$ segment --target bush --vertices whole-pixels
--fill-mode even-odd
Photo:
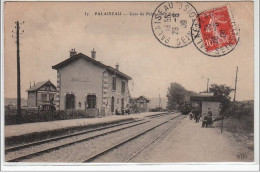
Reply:
[[[235,106],[235,112],[234,110],[234,106],[230,106],[229,109],[224,112],[224,115],[228,117],[228,116],[232,115],[234,117],[238,119],[243,118],[248,118],[253,120],[254,116],[254,102],[249,102],[249,101],[247,102],[237,102]]]
[[[48,111],[41,111],[37,109],[29,110],[23,109],[21,113],[22,114],[20,118],[18,120],[17,118],[16,109],[5,109],[5,125],[18,124],[29,123],[38,122],[42,122],[60,120],[74,119],[83,118],[90,118],[95,117],[98,115],[99,115],[98,109],[94,109],[83,111],[85,110],[68,110]]]
[[[235,106],[235,112],[233,106],[232,106],[223,114],[227,117],[231,115],[233,115],[232,116],[229,121],[228,130],[232,132],[246,134],[253,133],[254,129],[254,103],[253,101],[249,102],[251,101],[245,102],[245,101],[243,102],[237,102],[237,104]]]

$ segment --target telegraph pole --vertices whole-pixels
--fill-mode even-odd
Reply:
[[[237,65],[236,72],[235,85],[234,93],[233,104],[234,108],[233,106],[234,109],[233,110],[235,114],[235,108],[236,96],[237,82],[238,71],[238,67]]]
[[[222,105],[221,103],[220,111],[222,115],[222,119],[221,130],[221,134],[223,132],[223,128],[224,124],[223,125],[224,121],[223,123],[224,119],[224,116],[222,110]]]
[[[162,105],[161,104],[161,98],[159,93],[159,107],[160,109]]]
[[[21,116],[21,92],[20,75],[20,42],[19,38],[21,33],[20,32],[20,25],[19,21],[16,21],[15,24],[16,24],[15,29],[16,27],[16,35],[17,51],[17,118],[18,120]],[[24,23],[23,21],[22,25]],[[14,33],[13,30],[12,32]]]
[[[208,87],[209,82],[209,78],[207,78],[207,92],[209,92]]]
[[[236,95],[237,83],[238,69],[238,65],[236,69],[235,85],[234,91],[233,106],[233,115],[235,112],[235,107]],[[223,130],[223,126],[224,116],[222,111],[222,121],[221,132],[221,134]]]
[[[17,115],[20,119],[21,115],[21,95],[20,80],[20,48],[18,47],[20,47],[19,43],[20,45],[19,40],[19,30],[20,28],[18,20],[16,23],[17,32],[16,30],[17,34]]]

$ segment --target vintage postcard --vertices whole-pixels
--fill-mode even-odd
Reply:
[[[1,166],[4,171],[81,170],[117,170],[125,171],[148,170],[152,171],[187,170],[259,170],[259,82],[258,78],[259,68],[259,48],[259,15],[258,1],[252,1],[128,1],[100,2],[90,1],[3,1],[2,6],[2,79],[1,130],[2,148]]]

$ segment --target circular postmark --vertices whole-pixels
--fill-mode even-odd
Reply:
[[[159,5],[155,10],[152,16],[151,25],[153,33],[157,40],[164,45],[168,47],[175,48],[180,48],[188,45],[192,42],[191,29],[192,25],[194,21],[197,17],[197,12],[196,10],[190,3],[186,2],[172,2],[168,1],[170,2],[164,2]]]
[[[236,24],[233,18],[232,14],[227,6],[222,6],[224,7],[217,8],[202,12],[202,13],[198,14],[197,19],[193,21],[193,24],[191,30],[192,40],[197,49],[204,54],[208,56],[214,57],[218,57],[223,56],[233,51],[239,41],[239,28]]]

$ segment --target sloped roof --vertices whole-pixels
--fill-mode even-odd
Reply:
[[[213,97],[214,95],[214,93],[212,92],[200,92],[199,94],[200,96],[209,97]]]
[[[49,82],[56,88],[49,80],[48,81],[44,81],[38,82],[33,86],[26,91],[35,91],[42,87],[44,85],[48,82]]]
[[[137,100],[143,98],[147,101],[149,102],[151,100],[149,99],[148,98],[144,96],[140,96],[140,97],[134,99]]]
[[[210,96],[191,96],[190,99],[192,101],[203,101],[218,102],[219,100],[219,98],[218,97]]]
[[[95,65],[99,66],[99,67],[107,69],[109,71],[110,71],[114,72],[123,77],[129,79],[127,80],[131,80],[132,78],[125,74],[121,72],[110,66],[108,66],[104,64],[99,61],[94,60],[96,59],[91,58],[88,56],[81,53],[79,53],[75,55],[57,64],[53,66],[52,65],[52,69],[60,69],[66,66],[72,62],[73,62],[81,58],[85,60],[94,64]]]

